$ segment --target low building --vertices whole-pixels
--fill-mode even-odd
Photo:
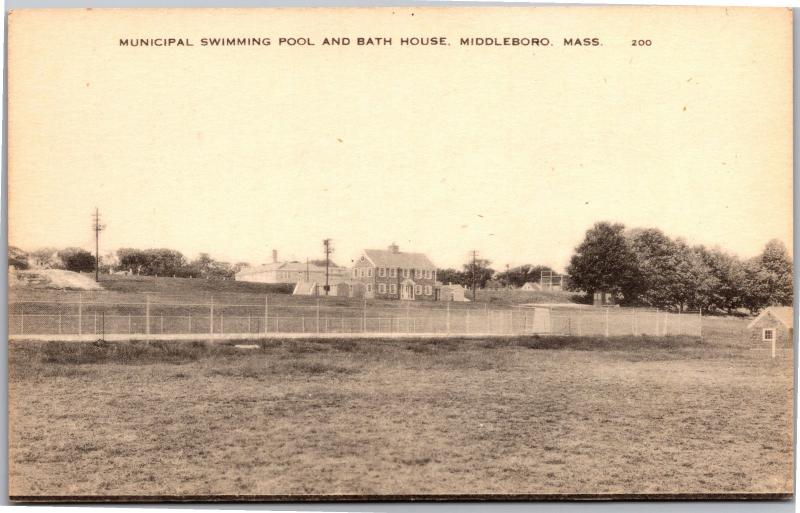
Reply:
[[[438,285],[438,301],[455,302],[470,302],[466,297],[466,289],[460,285],[447,284],[449,285]]]
[[[295,284],[302,281],[307,282],[316,282],[325,284],[326,278],[326,267],[309,263],[278,261],[277,251],[273,251],[273,262],[253,267],[245,267],[235,274],[235,280],[239,281],[263,283],[282,283]],[[346,280],[349,274],[349,269],[329,265],[328,271],[328,283],[336,283]]]
[[[424,253],[401,252],[396,244],[392,244],[387,250],[369,249],[364,250],[352,269],[352,278],[366,285],[366,298],[413,300],[435,300],[436,267]]]
[[[521,290],[530,291],[536,291],[541,290],[541,286],[539,283],[533,282],[526,282],[521,288]]]
[[[327,296],[357,298],[365,298],[366,288],[364,284],[357,281],[350,280],[348,281],[341,281],[334,283],[330,283],[330,288]],[[320,282],[312,281],[301,281],[296,284],[292,295],[319,296],[325,296],[324,281]]]
[[[793,338],[793,307],[789,306],[773,306],[765,309],[752,321],[747,325],[748,337],[749,341],[755,346],[772,345],[773,341],[777,347],[791,347]]]

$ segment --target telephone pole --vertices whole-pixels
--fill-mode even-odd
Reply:
[[[95,255],[96,259],[95,266],[95,278],[96,282],[99,282],[99,232],[105,229],[105,225],[101,224],[99,210],[96,206],[93,216],[93,229],[95,232],[95,248],[96,250]]]
[[[473,249],[472,254],[472,295],[473,303],[476,299],[476,275],[477,267],[476,263],[477,259],[477,251]]]
[[[330,288],[329,281],[329,257],[332,251],[333,251],[331,239],[328,238],[323,240],[325,254],[326,266],[325,284],[324,288],[325,294],[328,297]]]

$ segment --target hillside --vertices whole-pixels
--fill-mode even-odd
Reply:
[[[495,305],[515,305],[533,303],[584,303],[582,294],[577,292],[557,291],[529,291],[518,289],[511,290],[477,290],[477,296],[476,303],[487,303]],[[471,292],[467,292],[467,297],[471,298]]]
[[[157,294],[175,296],[201,296],[219,294],[271,294],[280,293],[291,294],[294,286],[287,284],[275,284],[257,283],[229,280],[211,280],[195,278],[182,278],[139,276],[109,275],[101,275],[100,280],[103,289],[114,292],[146,294]]]

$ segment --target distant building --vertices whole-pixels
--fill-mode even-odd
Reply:
[[[456,302],[470,302],[466,297],[466,290],[463,286],[456,284],[449,284],[447,285],[439,285],[438,300],[447,302],[451,301]]]
[[[427,256],[421,253],[401,252],[396,244],[392,244],[387,250],[365,249],[352,270],[352,279],[363,283],[366,288],[365,294],[367,298],[414,300],[435,300],[436,272],[436,267]]]
[[[541,290],[541,286],[539,283],[533,282],[526,282],[521,288],[521,290],[530,291],[536,291]]]
[[[285,283],[294,284],[300,282],[317,282],[325,285],[326,267],[302,262],[279,262],[277,251],[273,251],[273,262],[259,266],[243,268],[235,274],[235,281],[266,283]],[[328,270],[329,276],[329,283],[337,283],[346,279],[349,274],[348,269],[340,267],[330,266]]]
[[[791,347],[793,338],[793,307],[789,306],[782,307],[778,306],[773,306],[765,309],[752,321],[747,326],[749,340],[754,345],[758,346],[766,344],[771,345],[774,340],[776,347]]]
[[[349,281],[342,281],[330,284],[329,296],[357,298],[365,298],[366,286],[360,282],[351,280]],[[312,281],[311,282],[301,281],[296,284],[292,295],[325,296],[324,281],[320,282]]]

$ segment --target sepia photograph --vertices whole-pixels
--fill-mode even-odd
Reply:
[[[304,501],[359,500],[794,499],[793,75],[792,10],[783,8],[600,6],[445,7],[22,9],[7,11],[8,399],[8,498],[20,502]]]

